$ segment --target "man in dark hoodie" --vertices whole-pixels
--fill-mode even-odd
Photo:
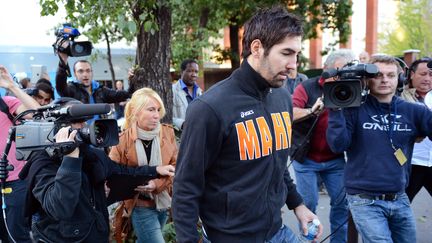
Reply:
[[[379,72],[377,76],[366,81],[370,91],[366,101],[359,107],[330,111],[327,133],[327,141],[332,151],[336,153],[346,151],[348,160],[345,168],[344,181],[350,210],[357,229],[365,242],[416,242],[416,235],[415,222],[408,197],[405,192],[409,180],[413,147],[417,137],[432,137],[432,113],[427,107],[405,101],[395,95],[398,82],[398,75],[401,71],[401,67],[394,57],[383,55],[376,55],[371,58],[370,62],[378,66]]]
[[[72,82],[67,83],[68,72],[70,72],[68,64],[68,55],[62,52],[58,52],[60,59],[58,68],[56,74],[56,90],[61,97],[70,97],[80,101],[85,104],[102,103],[116,103],[124,101],[130,97],[130,95],[127,91],[121,90],[115,90],[100,86],[99,83],[93,80],[93,70],[90,62],[83,60],[77,60],[73,66],[74,75],[76,80]]]
[[[296,235],[287,227],[282,224],[281,209],[285,204],[294,211],[301,225],[303,233],[307,233],[307,224],[317,217],[302,204],[302,198],[297,192],[288,171],[287,165],[291,136],[292,105],[290,95],[287,89],[281,88],[290,71],[296,69],[296,58],[301,49],[301,40],[303,32],[301,20],[281,7],[261,10],[245,24],[242,53],[244,60],[240,67],[228,78],[216,84],[202,96],[189,104],[177,164],[178,173],[174,179],[173,194],[173,216],[178,242],[198,242],[199,238],[196,228],[198,217],[202,220],[205,241],[218,242],[298,242]],[[322,229],[320,225],[317,238],[321,235]]]

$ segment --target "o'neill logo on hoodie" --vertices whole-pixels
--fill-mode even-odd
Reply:
[[[385,114],[387,115],[375,115],[371,117],[374,122],[367,122],[363,123],[363,129],[368,130],[370,130],[389,131],[389,114]],[[412,129],[408,127],[408,124],[403,124],[402,122],[398,121],[402,116],[403,115],[397,115],[391,114],[392,118],[392,130],[394,131],[407,132],[412,131]]]
[[[273,135],[266,120],[263,116],[239,122],[235,124],[238,139],[239,153],[240,160],[248,160],[257,159],[263,156],[271,155],[273,147],[273,141],[275,141],[275,149],[278,150],[289,148],[291,143],[291,119],[288,112],[282,112],[280,113],[272,113],[271,115],[273,126]]]

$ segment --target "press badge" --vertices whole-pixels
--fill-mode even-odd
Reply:
[[[401,166],[403,166],[407,161],[407,159],[402,150],[400,148],[396,150],[395,150],[394,154]]]

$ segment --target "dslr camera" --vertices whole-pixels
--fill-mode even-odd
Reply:
[[[69,56],[74,57],[78,57],[91,55],[92,49],[92,43],[89,41],[83,41],[79,42],[73,40],[81,34],[77,29],[72,27],[67,23],[62,25],[64,26],[54,32],[57,38],[54,44],[52,45],[56,53],[59,52],[65,53]],[[67,47],[62,46],[67,40],[69,43]]]
[[[115,119],[101,119],[93,121],[90,125],[78,130],[77,134],[75,137],[75,142],[56,143],[54,136],[60,128],[67,126],[75,122],[81,122],[93,118],[94,115],[105,114],[111,110],[109,104],[73,104],[67,108],[62,107],[58,104],[51,104],[35,110],[30,110],[18,115],[21,117],[29,113],[33,113],[33,120],[21,121],[20,125],[15,126],[16,159],[21,160],[27,160],[33,151],[46,150],[50,156],[65,154],[72,151],[78,145],[84,143],[99,147],[106,147],[115,145],[119,142],[117,123]]]
[[[333,108],[356,107],[360,106],[364,97],[367,95],[367,87],[365,83],[365,79],[375,77],[378,73],[378,67],[374,64],[361,64],[349,63],[340,69],[330,69],[326,70],[322,73],[321,77],[325,79],[335,77],[336,81],[332,82],[325,82],[323,87],[324,99],[324,106],[328,108]]]

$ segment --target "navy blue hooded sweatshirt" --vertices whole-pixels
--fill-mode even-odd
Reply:
[[[386,193],[403,193],[408,184],[411,167],[411,160],[414,142],[417,137],[432,136],[432,113],[429,109],[422,105],[407,102],[398,97],[394,96],[390,104],[381,103],[374,97],[369,95],[365,103],[355,108],[347,108],[343,111],[330,111],[327,132],[327,140],[333,152],[339,152],[346,151],[348,157],[344,176],[346,191],[349,194],[365,193],[371,195],[376,195]],[[401,149],[408,160],[402,167],[394,155],[395,149]],[[390,140],[390,136],[393,142],[394,149]]]
[[[211,242],[245,242],[249,243],[262,242],[272,237],[282,226],[281,209],[285,203],[291,210],[303,202],[296,190],[287,168],[287,163],[290,145],[292,108],[290,96],[286,88],[272,89],[268,84],[246,61],[228,78],[218,83],[189,105],[176,168],[176,175],[174,179],[172,209],[177,238],[177,242],[199,242],[196,226],[199,215]]]

